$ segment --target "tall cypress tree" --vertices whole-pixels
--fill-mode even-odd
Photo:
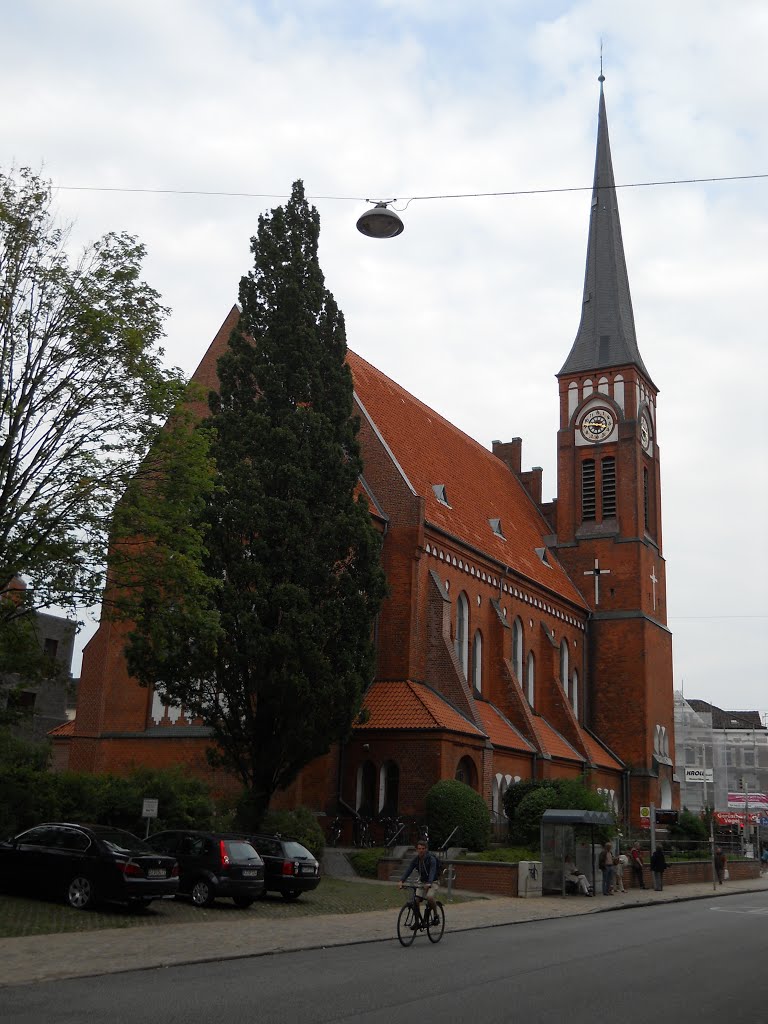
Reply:
[[[216,468],[216,485],[208,507],[205,570],[216,583],[212,599],[218,618],[218,636],[196,635],[184,613],[154,619],[151,657],[144,642],[135,647],[131,668],[211,726],[217,743],[214,759],[240,776],[249,793],[248,815],[252,824],[258,824],[274,792],[291,782],[302,768],[348,732],[373,673],[372,625],[385,591],[379,541],[365,501],[354,496],[362,465],[353,410],[351,374],[345,362],[346,342],[343,316],[325,285],[318,259],[319,215],[307,204],[300,180],[286,205],[259,219],[258,234],[252,241],[254,268],[239,286],[242,316],[218,365],[219,391],[210,396],[210,417],[205,423]]]

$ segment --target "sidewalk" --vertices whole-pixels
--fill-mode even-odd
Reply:
[[[146,930],[124,929],[0,939],[0,987],[11,985],[108,974],[150,968],[251,957],[298,950],[395,939],[396,914],[392,910],[281,921],[270,920],[266,929],[263,921],[255,918],[215,923],[160,926]],[[446,902],[446,933],[612,911],[623,907],[638,907],[696,899],[715,899],[742,894],[768,892],[768,876],[739,882],[728,882],[714,890],[711,883],[673,886],[661,891],[633,890],[606,897],[481,898],[455,905]]]

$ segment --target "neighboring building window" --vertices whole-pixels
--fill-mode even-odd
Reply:
[[[380,815],[394,817],[398,812],[399,788],[399,767],[395,761],[385,761],[380,768],[380,781],[379,790],[380,796],[379,807]]]
[[[516,617],[513,624],[513,640],[512,647],[513,657],[512,659],[514,672],[518,682],[522,688],[523,682],[523,628],[521,619]]]
[[[457,602],[457,612],[455,642],[455,649],[457,658],[466,679],[468,673],[468,642],[469,620],[469,607],[466,594],[462,592],[459,596]]]
[[[567,695],[569,684],[569,655],[568,642],[565,638],[561,641],[560,648],[560,677],[563,688]]]
[[[535,661],[533,653],[531,651],[528,655],[527,664],[527,698],[530,705],[533,709],[535,701]]]
[[[578,674],[576,670],[574,670],[572,675],[571,696],[571,701],[575,717],[578,717],[579,709],[579,699],[578,684],[579,686]]]
[[[616,473],[615,458],[612,455],[601,460],[601,497],[602,501],[601,512],[603,519],[616,517]]]
[[[45,638],[44,643],[44,655],[51,659],[55,659],[57,655],[58,645],[58,640],[53,638]]]
[[[587,521],[596,519],[595,465],[594,459],[586,459],[581,463],[582,475],[582,520]]]
[[[474,688],[478,693],[482,693],[482,635],[478,629],[474,634],[472,649],[472,683]]]

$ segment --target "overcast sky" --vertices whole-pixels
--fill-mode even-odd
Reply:
[[[53,180],[62,217],[77,220],[74,239],[85,241],[112,229],[136,233],[149,248],[145,276],[172,309],[166,341],[167,360],[191,374],[235,300],[259,214],[280,202],[300,177],[309,196],[315,198],[321,217],[320,256],[327,284],[346,314],[348,345],[484,445],[522,435],[524,467],[543,466],[545,500],[554,497],[559,370],[573,342],[580,316],[590,191],[503,197],[413,200],[402,215],[407,229],[397,240],[370,241],[354,230],[365,200],[441,195],[592,186],[602,38],[610,134],[616,183],[768,174],[768,75],[768,4],[762,0],[585,0],[581,3],[472,0],[3,0],[1,166],[30,165]],[[767,708],[768,448],[766,441],[768,221],[768,178],[621,189],[619,199],[640,352],[660,394],[658,406],[669,617],[674,636],[675,687],[729,709]],[[91,190],[87,187],[250,193],[255,198]]]

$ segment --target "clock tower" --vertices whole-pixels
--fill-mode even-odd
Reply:
[[[584,670],[588,681],[584,721],[625,763],[629,770],[628,792],[624,796],[632,823],[639,824],[639,806],[674,807],[679,801],[673,774],[673,688],[671,635],[666,624],[665,566],[662,551],[661,504],[657,415],[657,391],[638,349],[615,187],[601,74],[596,158],[581,319],[575,341],[559,374],[560,424],[558,435],[558,482],[554,537],[558,554],[591,607],[589,639]]]

